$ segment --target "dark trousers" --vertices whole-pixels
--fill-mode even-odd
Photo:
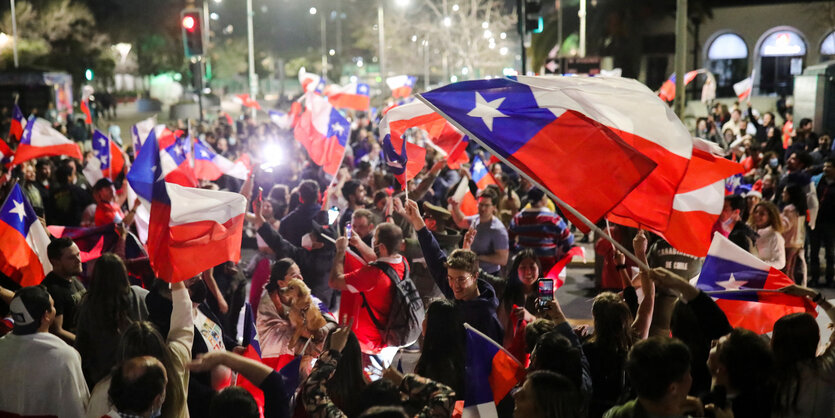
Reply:
[[[825,259],[826,263],[825,274],[825,279],[827,283],[831,283],[835,274],[835,222],[818,222],[815,229],[809,231],[810,244],[809,273],[811,283],[817,283],[820,276],[821,266],[819,253],[822,245],[825,250]]]

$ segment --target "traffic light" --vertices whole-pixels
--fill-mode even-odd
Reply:
[[[542,6],[541,0],[523,0],[525,4],[524,6],[525,14],[524,18],[525,24],[525,32],[540,33],[542,32],[544,23],[540,13]]]
[[[202,13],[200,9],[192,8],[182,10],[180,19],[183,39],[184,49],[186,58],[202,56],[204,51],[203,40],[203,24]]]
[[[85,71],[85,79],[88,81],[92,81],[94,77],[94,73],[92,69],[88,68]]]

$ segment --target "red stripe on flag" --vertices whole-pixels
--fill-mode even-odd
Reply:
[[[84,160],[79,145],[72,143],[67,144],[53,145],[41,147],[23,144],[19,145],[13,161],[14,165],[18,165],[26,161],[47,156],[60,156],[65,155],[80,160]]]

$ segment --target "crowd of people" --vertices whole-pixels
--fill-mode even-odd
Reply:
[[[146,256],[126,253],[126,242],[136,238],[139,203],[128,200],[126,176],[89,182],[81,173],[85,162],[59,157],[45,158],[2,169],[2,200],[16,181],[44,224],[69,227],[113,225],[119,238],[108,253],[82,263],[81,251],[73,239],[53,237],[47,250],[51,271],[39,286],[21,287],[7,276],[0,277],[0,315],[6,318],[0,343],[0,415],[76,417],[342,417],[457,417],[468,407],[470,380],[486,374],[468,369],[466,324],[505,348],[526,368],[525,377],[495,405],[499,417],[832,417],[835,413],[835,348],[823,341],[815,317],[805,312],[779,318],[770,337],[732,326],[713,298],[690,283],[701,260],[676,251],[654,233],[616,226],[608,229],[652,268],[643,271],[599,237],[593,237],[600,265],[589,326],[566,317],[559,299],[541,291],[550,271],[587,237],[570,225],[546,192],[498,161],[488,165],[493,182],[479,190],[466,168],[450,169],[443,153],[427,145],[425,169],[404,188],[387,169],[378,136],[378,119],[361,112],[350,113],[351,135],[341,168],[333,177],[311,162],[290,131],[243,115],[237,122],[222,114],[209,123],[192,126],[180,121],[177,127],[232,161],[246,155],[254,166],[245,180],[224,176],[198,186],[242,193],[249,201],[241,263],[226,262],[181,283],[154,277]],[[713,142],[746,170],[732,181],[715,230],[789,276],[797,283],[779,291],[814,302],[835,322],[835,309],[815,287],[832,286],[835,273],[835,158],[830,137],[816,135],[809,119],[794,125],[790,110],[781,114],[782,128],[774,114],[718,104],[696,124],[695,135]],[[81,123],[55,126],[89,149],[90,130]],[[462,182],[477,202],[477,212],[468,216],[455,192]],[[471,143],[466,152],[488,162],[490,156]],[[257,334],[261,361],[252,359],[252,334]],[[423,146],[427,133],[414,130],[412,140]],[[124,142],[125,155],[132,157],[131,143]],[[287,368],[293,368],[298,378],[287,378]],[[818,255],[825,248],[825,268]]]

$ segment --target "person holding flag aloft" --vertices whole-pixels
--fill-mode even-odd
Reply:
[[[468,217],[463,214],[459,203],[450,198],[449,203],[452,215],[457,226],[462,229],[473,228],[477,231],[472,249],[478,256],[479,267],[490,274],[497,274],[503,266],[507,264],[509,253],[509,240],[507,231],[499,218],[495,216],[499,201],[499,197],[493,189],[487,187],[478,194],[478,214]]]

